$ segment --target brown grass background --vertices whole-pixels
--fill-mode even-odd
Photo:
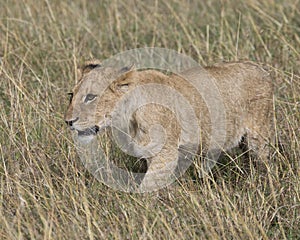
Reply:
[[[0,229],[0,239],[300,239],[300,112],[300,0],[272,0],[260,1],[214,0],[208,1],[184,0],[156,1],[92,0],[64,1],[2,0],[0,10]],[[187,54],[204,65],[216,62],[246,59],[267,64],[272,72],[276,93],[274,102],[276,129],[285,149],[283,153],[277,152],[274,164],[269,172],[260,172],[250,164],[250,171],[243,171],[243,158],[235,159],[219,170],[214,178],[196,180],[188,173],[172,187],[156,193],[143,195],[117,192],[97,181],[87,172],[78,159],[69,131],[64,123],[63,116],[68,104],[67,94],[75,83],[75,72],[77,65],[90,58],[105,59],[124,50],[145,46],[169,48]]]

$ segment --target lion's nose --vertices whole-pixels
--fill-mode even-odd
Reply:
[[[68,126],[72,127],[75,121],[76,122],[79,118],[78,116],[77,118],[69,120],[67,120],[65,121]]]

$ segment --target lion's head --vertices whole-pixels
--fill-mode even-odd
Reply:
[[[93,135],[109,126],[110,127],[111,113],[118,99],[134,85],[129,76],[136,72],[133,65],[119,69],[108,67],[103,67],[98,60],[88,61],[83,67],[78,69],[78,77],[79,81],[73,89],[73,90],[70,94],[71,97],[69,106],[65,115],[65,120],[72,130],[76,130],[78,132],[78,136],[88,136]]]

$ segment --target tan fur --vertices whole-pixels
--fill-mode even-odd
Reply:
[[[138,86],[150,83],[158,83],[172,88],[184,96],[195,111],[199,123],[201,140],[200,145],[202,150],[206,152],[211,133],[211,123],[209,111],[199,92],[185,79],[201,79],[204,75],[213,80],[218,88],[224,104],[226,115],[226,139],[223,151],[229,150],[239,145],[242,137],[246,137],[249,149],[262,158],[268,158],[268,142],[272,136],[272,104],[273,92],[272,83],[268,73],[259,66],[250,62],[244,62],[226,63],[208,67],[202,73],[197,69],[191,69],[178,75],[169,76],[154,70],[136,71],[131,68],[125,68],[121,70],[96,66],[92,61],[79,70],[80,81],[73,90],[74,96],[65,115],[65,120],[69,123],[78,117],[78,120],[71,124],[75,130],[83,130],[98,125],[109,123],[110,116],[115,106],[125,94],[129,93]],[[169,173],[162,169],[168,164],[173,164],[178,157],[178,151],[181,128],[173,113],[164,107],[156,104],[149,104],[136,111],[131,118],[130,134],[139,145],[146,146],[150,141],[149,130],[152,125],[158,123],[163,126],[167,139],[165,144],[159,154],[148,159],[148,171],[141,185],[142,191],[160,184]],[[99,83],[114,80],[103,93],[97,92]],[[89,93],[97,95],[97,99],[88,104],[83,102],[84,97]],[[173,171],[176,166],[172,166],[168,169]]]

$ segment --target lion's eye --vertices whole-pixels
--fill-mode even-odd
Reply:
[[[73,93],[71,92],[66,94],[70,96],[69,98],[70,104],[72,101],[73,97]]]
[[[85,104],[86,103],[93,101],[97,96],[98,95],[91,94],[87,94],[84,100]]]

